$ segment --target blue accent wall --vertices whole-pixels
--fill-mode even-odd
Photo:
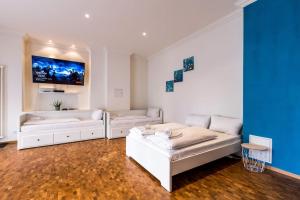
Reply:
[[[244,8],[244,115],[244,140],[248,142],[249,134],[272,138],[273,140],[273,161],[272,166],[300,175],[300,0],[258,0],[258,1]]]

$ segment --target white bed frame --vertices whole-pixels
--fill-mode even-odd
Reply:
[[[239,141],[216,148],[210,149],[205,152],[188,157],[173,161],[157,147],[153,145],[140,141],[143,139],[138,139],[133,137],[129,135],[126,138],[126,155],[136,161],[141,165],[155,177],[160,181],[162,187],[164,187],[167,191],[172,192],[172,176],[202,165],[234,153],[240,152],[241,147],[240,146],[241,142]]]

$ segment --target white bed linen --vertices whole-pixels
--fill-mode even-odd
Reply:
[[[143,117],[145,118],[130,118],[132,119],[124,118],[123,119],[121,118],[115,119],[110,121],[111,126],[113,127],[126,126],[130,126],[134,127],[135,126],[139,126],[139,123],[143,123],[143,125],[148,122],[150,124],[154,122],[161,122],[161,119],[159,118]]]
[[[167,139],[162,137],[156,133],[155,134],[155,135],[148,138],[149,139],[157,145],[163,148],[168,149],[179,149],[207,141],[215,139],[217,136],[214,131],[212,131],[208,129],[200,127],[188,127],[180,129],[176,129],[172,131],[174,134],[178,133],[182,135],[180,137],[170,138]]]
[[[141,119],[150,118],[144,115],[129,115],[127,116],[121,116],[111,117],[112,120],[126,120],[137,119]]]
[[[21,132],[34,131],[46,130],[61,129],[69,129],[71,126],[72,128],[87,127],[103,125],[103,120],[82,120],[78,122],[59,123],[55,124],[51,124],[33,125],[25,125],[21,126]]]
[[[155,144],[155,142],[151,141],[151,137],[139,137],[135,134],[131,134],[127,137],[131,137],[137,140],[138,140],[146,145],[149,145],[154,148],[158,150],[165,155],[172,161],[174,161],[189,157],[194,155],[203,153],[207,151],[225,146],[234,144],[238,143],[242,143],[241,142],[240,136],[238,136],[222,133],[216,132],[217,136],[217,138],[212,140],[200,143],[183,148],[179,149],[173,150],[164,149]]]
[[[50,124],[67,123],[70,122],[80,122],[80,119],[76,118],[53,118],[48,119],[30,119],[26,121],[25,121],[23,125],[33,125]]]

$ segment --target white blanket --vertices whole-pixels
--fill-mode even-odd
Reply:
[[[149,139],[154,143],[160,147],[166,149],[178,149],[182,148],[196,144],[207,141],[217,138],[217,134],[213,131],[204,128],[198,127],[187,127],[180,129],[174,130],[174,132],[182,132],[182,136],[169,139],[167,139],[154,135],[147,137],[147,139]]]
[[[127,116],[120,116],[110,117],[114,120],[127,120],[140,119],[144,119],[148,117],[143,115],[132,116],[134,115],[129,116],[131,115]]]
[[[34,119],[29,119],[28,121],[24,122],[24,125],[33,125],[50,124],[65,123],[72,122],[79,122],[81,121],[77,118],[60,118],[44,119],[36,119],[32,118]]]

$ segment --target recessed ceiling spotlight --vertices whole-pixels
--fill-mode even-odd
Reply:
[[[72,49],[76,49],[76,47],[73,43],[71,46]]]
[[[52,40],[48,40],[48,44],[53,44],[53,41]]]
[[[147,36],[147,34],[148,33],[144,32],[143,31],[142,36],[146,37],[144,36]]]
[[[87,19],[91,18],[90,17],[90,14],[86,13],[85,15],[84,13],[84,17]]]

